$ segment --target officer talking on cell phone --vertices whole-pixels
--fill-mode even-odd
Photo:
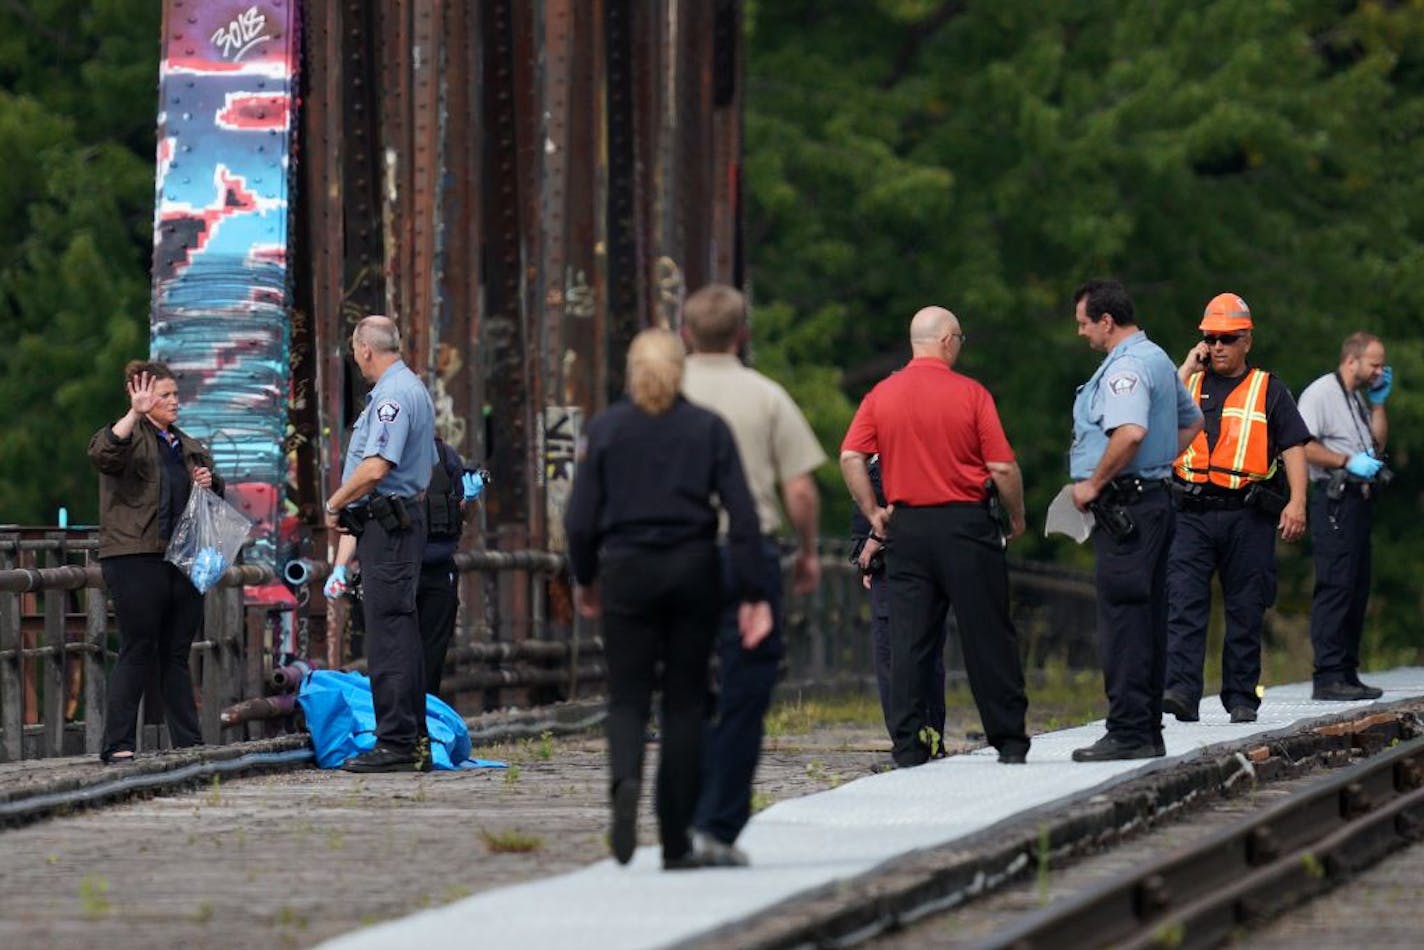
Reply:
[[[1076,328],[1093,349],[1108,354],[1088,382],[1080,388],[1073,407],[1073,441],[1069,459],[1073,501],[1080,510],[1093,510],[1099,638],[1108,703],[1107,734],[1094,745],[1073,751],[1074,761],[1100,761],[1165,756],[1161,727],[1167,620],[1166,570],[1176,520],[1165,483],[1173,462],[1203,428],[1202,415],[1177,375],[1174,363],[1138,326],[1132,301],[1123,285],[1115,281],[1089,281],[1074,293]]]
[[[421,559],[427,536],[426,490],[436,461],[433,403],[424,384],[401,360],[399,331],[388,317],[373,314],[360,321],[352,335],[352,355],[364,379],[374,384],[353,431],[345,459],[342,483],[325,504],[327,527],[358,535],[357,555],[362,565],[366,646],[376,720],[375,747],[347,760],[341,768],[353,772],[430,771],[431,765],[425,726],[425,671],[416,602]]]

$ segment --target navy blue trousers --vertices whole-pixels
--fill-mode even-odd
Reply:
[[[873,660],[878,694],[888,734],[893,740],[891,694],[892,649],[891,645],[890,598],[887,580],[883,573],[871,576],[869,594]],[[943,735],[946,716],[944,654],[942,650],[935,655],[933,677],[936,687],[928,699],[928,722]],[[940,616],[939,623],[943,626],[948,611]]]
[[[1316,486],[1311,493],[1310,523],[1315,571],[1315,581],[1310,622],[1310,634],[1314,655],[1314,686],[1357,682],[1361,638],[1371,579],[1371,550],[1370,539],[1373,517],[1373,501],[1350,489],[1341,499],[1333,502],[1326,498],[1322,487]]]
[[[1167,597],[1167,566],[1176,520],[1166,489],[1153,487],[1127,507],[1137,528],[1131,537],[1120,543],[1099,527],[1093,534],[1096,563],[1095,577],[1098,596],[1098,635],[1108,704],[1107,733],[1130,743],[1155,743],[1160,736],[1165,675],[1168,610]]]
[[[407,505],[412,524],[409,530],[386,531],[374,517],[368,521],[358,540],[357,553],[361,563],[366,652],[379,743],[396,750],[411,751],[425,734],[425,686],[424,656],[416,609],[420,557],[425,545],[426,533],[424,505]]]
[[[680,858],[690,848],[687,834],[698,799],[699,771],[706,712],[709,655],[716,632],[722,597],[716,549],[710,540],[672,548],[605,555],[600,571],[609,695],[607,726],[610,792],[626,781],[641,781],[652,693],[661,694],[661,737],[655,803],[664,858]]]
[[[445,657],[454,634],[459,606],[458,572],[452,562],[421,566],[417,589],[417,615],[422,645],[426,685],[425,692],[439,697]]]
[[[1264,611],[1276,600],[1275,520],[1254,507],[1231,510],[1178,511],[1168,567],[1168,628],[1166,689],[1197,703],[1201,700],[1211,601],[1211,579],[1214,572],[1220,579],[1224,600],[1225,628],[1222,652],[1221,702],[1228,711],[1241,705],[1258,708],[1256,689],[1260,679]]]
[[[171,745],[182,748],[202,743],[189,662],[191,645],[202,622],[203,598],[185,574],[159,554],[139,554],[102,558],[99,565],[112,599],[120,636],[120,652],[109,679],[101,754],[106,757],[118,751],[133,751],[136,747],[136,729],[139,706],[151,676],[157,674]]]
[[[693,824],[698,829],[727,844],[734,842],[751,816],[751,791],[764,734],[764,722],[784,651],[782,606],[783,592],[779,552],[776,542],[768,538],[763,545],[762,576],[773,617],[773,631],[753,651],[742,648],[736,621],[737,603],[728,604],[723,612],[716,647],[720,665],[718,702],[704,746],[702,786]],[[730,574],[729,552],[722,548],[722,569],[724,577]]]
[[[1027,702],[1015,628],[1010,617],[1007,565],[1000,536],[984,505],[950,504],[924,508],[898,507],[892,516],[890,529],[893,540],[886,553],[891,625],[891,734],[894,760],[901,766],[921,765],[931,753],[918,737],[921,727],[932,724],[932,703],[936,695],[943,704],[943,678],[936,679],[936,656],[942,662],[946,633],[944,621],[948,607],[954,609],[970,688],[989,744],[1006,753],[1026,753],[1030,744],[1024,727]]]

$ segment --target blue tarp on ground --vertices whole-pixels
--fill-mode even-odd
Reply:
[[[372,748],[376,744],[374,707],[369,677],[357,672],[315,670],[303,679],[298,696],[315,749],[317,764],[324,768],[337,768],[348,758]],[[485,767],[504,767],[506,763],[471,758],[472,745],[466,724],[458,713],[439,698],[426,694],[426,722],[434,768],[440,770]]]

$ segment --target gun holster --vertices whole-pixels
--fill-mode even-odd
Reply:
[[[1127,507],[1112,498],[1101,497],[1088,505],[1088,509],[1093,513],[1097,526],[1101,528],[1115,541],[1120,543],[1130,539],[1135,534],[1136,526]]]
[[[1243,500],[1244,505],[1257,508],[1263,513],[1271,517],[1277,517],[1282,513],[1288,502],[1288,498],[1273,487],[1271,482],[1255,482],[1246,490]]]
[[[370,517],[378,523],[387,533],[395,533],[409,530],[412,525],[409,513],[403,500],[397,497],[388,495],[380,495],[373,499],[369,505]]]
[[[867,567],[860,569],[862,574],[868,576],[876,576],[884,573],[885,567],[884,559],[885,543],[881,541],[881,546],[872,554]],[[869,540],[869,536],[863,536],[853,539],[849,560],[859,568],[859,558],[866,544]]]
[[[369,510],[365,507],[345,507],[338,512],[338,524],[354,537],[359,537],[363,532],[370,515]]]

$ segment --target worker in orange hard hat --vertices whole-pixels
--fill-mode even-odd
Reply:
[[[1263,615],[1275,598],[1275,530],[1288,542],[1302,538],[1306,527],[1307,471],[1304,446],[1312,438],[1287,387],[1275,375],[1247,365],[1254,327],[1250,309],[1239,295],[1222,292],[1207,304],[1199,327],[1204,335],[1179,368],[1180,378],[1204,415],[1205,427],[1178,458],[1173,470],[1172,495],[1179,514],[1168,567],[1168,643],[1163,709],[1181,721],[1198,720],[1211,596],[1211,576],[1218,573],[1224,594],[1226,625],[1222,659],[1221,701],[1232,722],[1253,722],[1257,717]]]
[[[1241,297],[1233,293],[1228,292],[1216,295],[1206,306],[1199,329],[1203,331],[1249,331],[1254,328],[1249,307]]]

